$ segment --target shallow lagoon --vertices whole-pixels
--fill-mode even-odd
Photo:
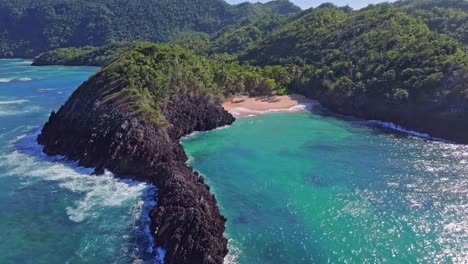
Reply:
[[[194,135],[183,140],[184,147],[191,157],[191,164],[204,175],[217,197],[223,214],[228,218],[227,235],[230,239],[231,253],[227,260],[244,264],[257,263],[465,263],[468,259],[468,147],[423,139],[384,128],[379,125],[356,119],[334,116],[316,108],[313,112],[272,114],[240,119],[232,127]]]

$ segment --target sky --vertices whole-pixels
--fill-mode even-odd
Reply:
[[[303,9],[306,9],[311,7],[315,7],[321,4],[326,2],[330,2],[335,4],[339,6],[343,6],[348,5],[355,9],[359,9],[365,7],[369,4],[374,4],[382,2],[386,2],[385,0],[289,0],[299,6]],[[235,4],[247,1],[248,0],[228,0],[226,1],[232,4]],[[268,2],[268,0],[251,0],[248,2]],[[387,2],[393,2],[392,0],[391,0]]]

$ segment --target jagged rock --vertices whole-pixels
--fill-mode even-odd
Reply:
[[[165,263],[171,264],[198,263],[221,264],[227,252],[227,239],[223,236],[226,219],[220,214],[216,201],[201,177],[186,165],[187,157],[179,141],[181,137],[196,131],[204,131],[230,124],[236,120],[221,107],[219,100],[212,96],[200,94],[183,94],[163,102],[161,108],[167,123],[162,126],[130,111],[128,99],[109,99],[109,95],[118,93],[123,87],[120,83],[108,81],[102,71],[80,86],[57,113],[52,112],[37,141],[44,146],[44,152],[50,155],[63,155],[73,160],[78,160],[81,166],[94,167],[97,174],[103,173],[105,169],[112,171],[118,177],[128,177],[152,183],[158,187],[157,206],[152,209],[150,215],[152,232],[158,245],[166,249]]]

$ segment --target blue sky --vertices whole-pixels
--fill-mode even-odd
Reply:
[[[359,9],[364,7],[371,3],[373,4],[383,2],[385,2],[385,0],[330,0],[326,1],[318,0],[289,0],[295,3],[297,5],[304,9],[312,7],[315,7],[325,2],[330,2],[334,3],[339,6],[349,5],[355,9]],[[227,2],[234,4],[244,2],[247,0],[227,0]],[[268,2],[268,0],[250,0],[250,2]],[[387,1],[390,2],[394,2],[392,1]]]

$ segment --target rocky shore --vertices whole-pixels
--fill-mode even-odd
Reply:
[[[157,245],[166,249],[165,263],[170,264],[198,263],[221,264],[227,252],[227,239],[223,236],[226,219],[220,214],[215,198],[211,193],[203,178],[186,165],[187,157],[179,142],[180,138],[195,131],[204,131],[230,124],[236,119],[223,109],[219,100],[207,94],[181,94],[159,103],[166,122],[163,126],[155,123],[131,111],[131,99],[115,95],[125,87],[124,82],[108,80],[104,72],[100,72],[78,88],[58,112],[52,112],[37,141],[44,146],[44,152],[50,155],[63,155],[72,160],[77,160],[81,166],[94,167],[97,175],[109,170],[119,177],[136,179],[154,184],[158,187],[157,204],[150,212],[151,230]]]
[[[445,102],[429,103],[431,102],[411,102],[399,104],[393,104],[374,99],[370,99],[365,97],[359,98],[343,98],[336,96],[322,97],[318,97],[320,102],[323,106],[336,113],[346,115],[350,115],[369,120],[375,120],[392,123],[406,129],[429,135],[434,138],[438,138],[461,144],[468,144],[468,106],[462,97],[460,100],[452,100]]]

